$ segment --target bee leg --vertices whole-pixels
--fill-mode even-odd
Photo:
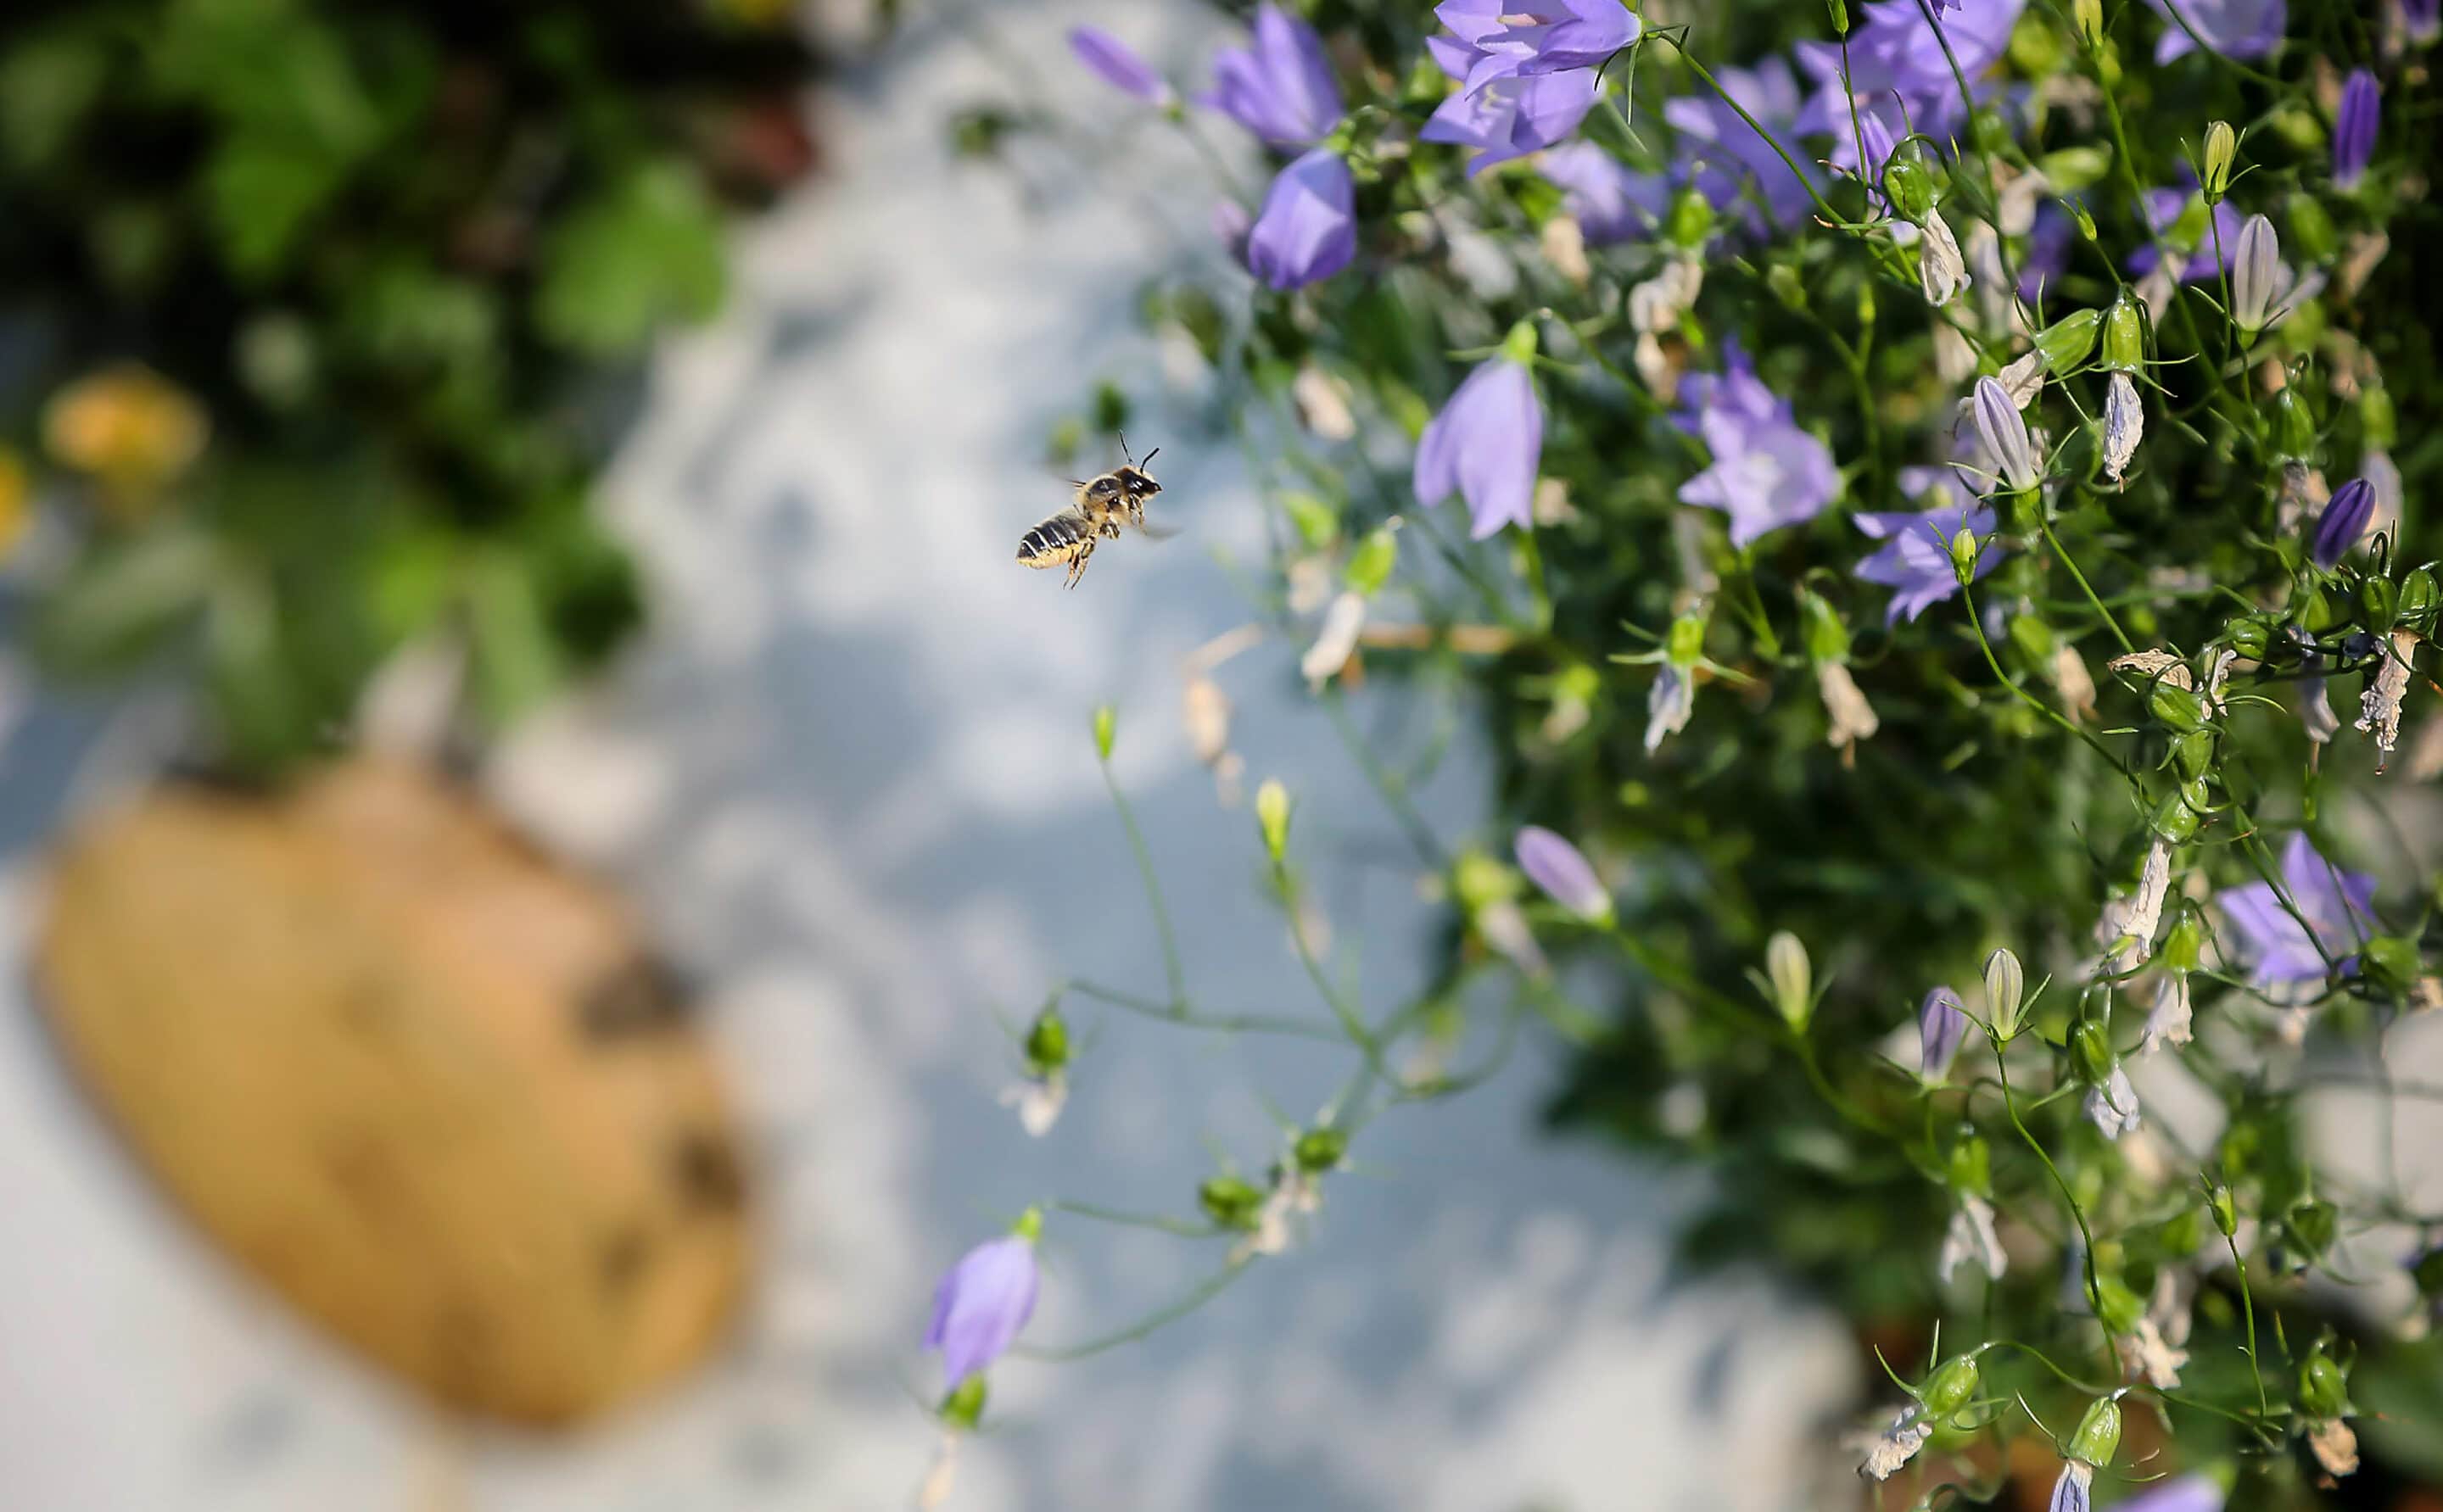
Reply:
[[[1073,590],[1080,579],[1093,552],[1093,539],[1089,537],[1084,546],[1071,561],[1065,586]]]

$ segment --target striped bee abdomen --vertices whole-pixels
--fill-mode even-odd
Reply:
[[[1044,520],[1027,532],[1019,544],[1017,558],[1022,564],[1040,569],[1064,564],[1085,551],[1091,551],[1095,528],[1083,515],[1075,512],[1062,512]]]

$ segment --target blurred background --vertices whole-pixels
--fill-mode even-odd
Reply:
[[[1116,774],[1147,828],[1203,998],[1259,1009],[1307,992],[1258,881],[1240,786],[1290,781],[1331,929],[1361,945],[1369,1001],[1412,993],[1431,951],[1401,838],[1277,642],[1222,665],[1238,780],[1216,781],[1182,720],[1183,663],[1249,620],[1232,568],[1261,554],[1259,515],[1196,356],[1143,332],[1139,281],[1213,257],[1209,170],[1148,112],[1115,110],[1062,42],[1091,20],[1192,81],[1226,21],[1203,9],[1061,3],[791,9],[770,0],[566,5],[276,0],[19,3],[0,22],[0,1503],[12,1508],[851,1508],[905,1506],[933,1452],[938,1364],[916,1350],[939,1269],[1031,1202],[1068,1198],[1179,1211],[1220,1152],[1258,1170],[1343,1069],[1310,1053],[1089,1017],[1070,1110],[1039,1142],[998,1101],[1018,1062],[1008,1034],[1065,975],[1151,987],[1162,962],[1087,734],[1097,704],[1120,710]],[[1303,1248],[1147,1340],[1071,1365],[1006,1364],[951,1504],[976,1508],[1788,1508],[1856,1497],[1836,1437],[1860,1402],[1850,1333],[1751,1280],[1676,1281],[1666,1237],[1688,1194],[1599,1148],[1538,1137],[1556,1067],[1532,1049],[1473,1096],[1386,1122]],[[1055,1216],[1033,1339],[1055,1346],[1120,1326],[1192,1288],[1217,1257],[1181,1239]],[[1115,544],[1075,593],[1009,559],[1073,475],[1114,461],[1119,426],[1162,455],[1170,545]],[[1468,720],[1418,689],[1370,686],[1349,701],[1361,730],[1449,723],[1454,745],[1418,806],[1450,836],[1479,823],[1486,780]]]

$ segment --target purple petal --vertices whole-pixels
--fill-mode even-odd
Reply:
[[[1225,113],[1266,142],[1284,146],[1306,146],[1328,135],[1342,114],[1341,99],[1319,38],[1309,25],[1267,4],[1257,12],[1254,46],[1222,51],[1215,59],[1216,88],[1201,101]]]
[[[1355,246],[1352,177],[1346,162],[1336,154],[1319,147],[1294,160],[1277,174],[1247,241],[1247,264],[1251,271],[1275,290],[1288,290],[1324,280],[1345,269],[1353,259]]]
[[[2195,49],[2192,32],[2215,52],[2233,59],[2258,58],[2269,53],[2281,39],[2287,21],[2284,0],[2148,0],[2148,4],[2166,18],[2156,54],[2158,64],[2168,63]]]
[[[2375,76],[2363,66],[2351,71],[2343,88],[2332,144],[2335,185],[2345,190],[2357,187],[2371,161],[2379,124],[2380,94]]]
[[[1166,105],[1176,97],[1169,83],[1137,54],[1102,28],[1079,25],[1067,34],[1072,50],[1085,65],[1115,87],[1151,105]]]
[[[1946,986],[1938,986],[1926,993],[1918,1015],[1920,1037],[1920,1077],[1933,1082],[1945,1076],[1963,1039],[1969,1023],[1957,994]]]
[[[1518,364],[1497,356],[1479,365],[1429,425],[1421,442],[1413,476],[1420,502],[1432,505],[1457,490],[1471,511],[1473,537],[1482,539],[1510,523],[1531,524],[1533,491],[1541,450],[1542,418],[1529,372]]]
[[[1600,246],[1648,236],[1669,209],[1670,187],[1661,175],[1631,173],[1606,150],[1590,142],[1571,142],[1548,151],[1537,165],[1544,177],[1570,191],[1564,206],[1578,222],[1588,245]]]
[[[1611,911],[1611,898],[1585,856],[1567,839],[1549,829],[1534,826],[1521,827],[1515,840],[1515,854],[1521,871],[1553,901],[1584,918],[1596,919]]]
[[[1005,1351],[1031,1316],[1036,1302],[1038,1281],[1033,1244],[1012,1234],[982,1244],[964,1256],[943,1279],[937,1290],[933,1319],[925,1337],[925,1348],[942,1351],[947,1388],[954,1389],[970,1375],[986,1368]]]
[[[2226,1501],[2226,1494],[2220,1485],[2205,1473],[2192,1473],[2159,1483],[2117,1504],[2113,1512],[2221,1512]]]
[[[2351,479],[2333,494],[2314,525],[2309,552],[2316,564],[2330,571],[2356,546],[2374,512],[2375,498],[2372,484],[2363,477]]]

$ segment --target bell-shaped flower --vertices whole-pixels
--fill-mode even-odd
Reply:
[[[2148,4],[2165,19],[2156,50],[2157,63],[2168,63],[2192,51],[2199,43],[2227,58],[2245,60],[2264,57],[2281,41],[2287,21],[2284,0],[2148,0]]]
[[[1477,89],[1500,77],[1547,75],[1572,70],[1595,70],[1640,36],[1643,22],[1619,0],[1446,0],[1434,11],[1450,35],[1435,39],[1435,55],[1467,56],[1466,88]]]
[[[2360,66],[2351,71],[2342,89],[2332,143],[2333,178],[2337,187],[2346,191],[2357,188],[2371,162],[2379,124],[2381,92],[2373,73]]]
[[[1856,513],[1850,518],[1859,530],[1884,544],[1851,569],[1854,576],[1897,590],[1886,611],[1887,625],[1904,616],[1913,621],[1929,606],[1958,594],[1960,585],[1951,552],[1952,541],[1963,528],[1982,541],[1995,530],[1996,519],[1993,509],[1952,502],[1920,512]],[[1956,489],[1949,469],[1906,468],[1900,474],[1903,490],[1915,492],[1928,485]],[[1995,565],[2003,553],[1989,543],[1977,558],[1975,575],[1981,578]]]
[[[2356,950],[2373,932],[2373,901],[2376,880],[2371,874],[2342,871],[2324,859],[2303,832],[2294,832],[2282,854],[2281,876],[2290,907],[2268,883],[2260,881],[2219,891],[2214,901],[2234,931],[2238,952],[2250,968],[2251,981],[2261,989],[2324,981],[2329,956],[2345,975],[2356,973]]]
[[[1583,918],[1592,920],[1607,920],[1614,910],[1611,896],[1583,853],[1567,839],[1552,830],[1533,825],[1519,829],[1515,841],[1515,855],[1521,873],[1555,902]]]
[[[2089,1087],[2084,1104],[2084,1113],[2105,1139],[2117,1140],[2122,1133],[2138,1128],[2141,1121],[2141,1110],[2135,1088],[2117,1060],[2111,1066],[2103,1081]]]
[[[1957,994],[1948,986],[1938,986],[1926,993],[1918,1014],[1920,1042],[1920,1079],[1930,1084],[1943,1082],[1970,1024]]]
[[[2352,479],[2336,491],[2317,519],[2310,541],[2310,556],[2317,565],[2330,571],[2359,543],[2374,515],[2376,501],[2373,485],[2363,477]]]
[[[2007,1269],[2007,1256],[1996,1234],[1994,1211],[1989,1201],[1974,1193],[1962,1193],[1951,1220],[1937,1261],[1938,1277],[1947,1284],[1959,1263],[1974,1260],[1991,1280],[1999,1280]]]
[[[2107,477],[2119,486],[2143,437],[2144,410],[2131,374],[2116,371],[2109,375],[2103,416],[2104,442],[2103,460]]]
[[[986,1369],[1009,1347],[1035,1309],[1038,1282],[1034,1238],[1041,1220],[1031,1211],[1013,1233],[983,1243],[969,1251],[944,1276],[937,1288],[932,1319],[924,1339],[924,1348],[942,1352],[947,1388],[954,1390],[970,1376]]]
[[[2232,319],[2244,333],[2252,336],[2276,319],[2276,301],[2281,291],[2282,273],[2278,235],[2267,216],[2251,215],[2241,227],[2232,255],[2231,274]]]
[[[1533,76],[1508,75],[1494,78],[1478,88],[1458,90],[1444,100],[1417,134],[1420,140],[1477,148],[1466,169],[1471,176],[1492,166],[1556,145],[1573,134],[1595,101],[1598,84],[1591,70]]]
[[[1976,434],[2003,484],[2015,492],[2037,488],[2043,477],[2026,424],[2010,392],[1993,377],[1979,378],[1972,394],[1972,414]]]
[[[1578,222],[1588,246],[1602,246],[1649,237],[1669,209],[1671,190],[1662,175],[1632,172],[1606,150],[1591,142],[1577,141],[1552,148],[1538,160],[1537,169],[1547,179],[1567,191],[1563,209]]]
[[[1427,506],[1460,493],[1471,513],[1473,537],[1482,540],[1509,524],[1530,525],[1534,489],[1541,454],[1543,418],[1528,368],[1505,354],[1481,362],[1424,430],[1415,460],[1412,481],[1417,500]]]
[[[1294,160],[1277,173],[1247,239],[1246,263],[1252,272],[1273,289],[1289,290],[1329,278],[1348,266],[1354,257],[1356,226],[1351,174],[1346,162],[1330,149],[1316,148]]]
[[[1664,103],[1664,119],[1680,138],[1682,158],[1679,170],[1718,212],[1753,226],[1760,218],[1778,228],[1802,222],[1811,202],[1807,155],[1793,154],[1786,160],[1749,118],[1786,142],[1797,133],[1802,106],[1799,84],[1785,63],[1771,57],[1753,69],[1724,67],[1717,70],[1716,81],[1739,109],[1709,93],[1676,98]]]
[[[1735,545],[1745,546],[1772,530],[1815,518],[1840,491],[1839,471],[1827,446],[1795,423],[1791,404],[1766,389],[1743,355],[1734,348],[1721,376],[1692,375],[1682,380],[1681,393],[1691,402],[1678,422],[1704,441],[1714,463],[1679,490],[1681,501],[1724,511],[1730,518],[1730,537]]]
[[[1304,147],[1328,136],[1344,114],[1342,98],[1320,38],[1307,23],[1268,3],[1258,8],[1253,26],[1253,45],[1245,49],[1226,49],[1215,58],[1215,87],[1201,102],[1225,113],[1262,140],[1277,146]]]
[[[1069,46],[1080,62],[1112,86],[1150,105],[1166,108],[1177,100],[1176,93],[1163,76],[1110,32],[1096,27],[1079,26],[1068,32]]]

